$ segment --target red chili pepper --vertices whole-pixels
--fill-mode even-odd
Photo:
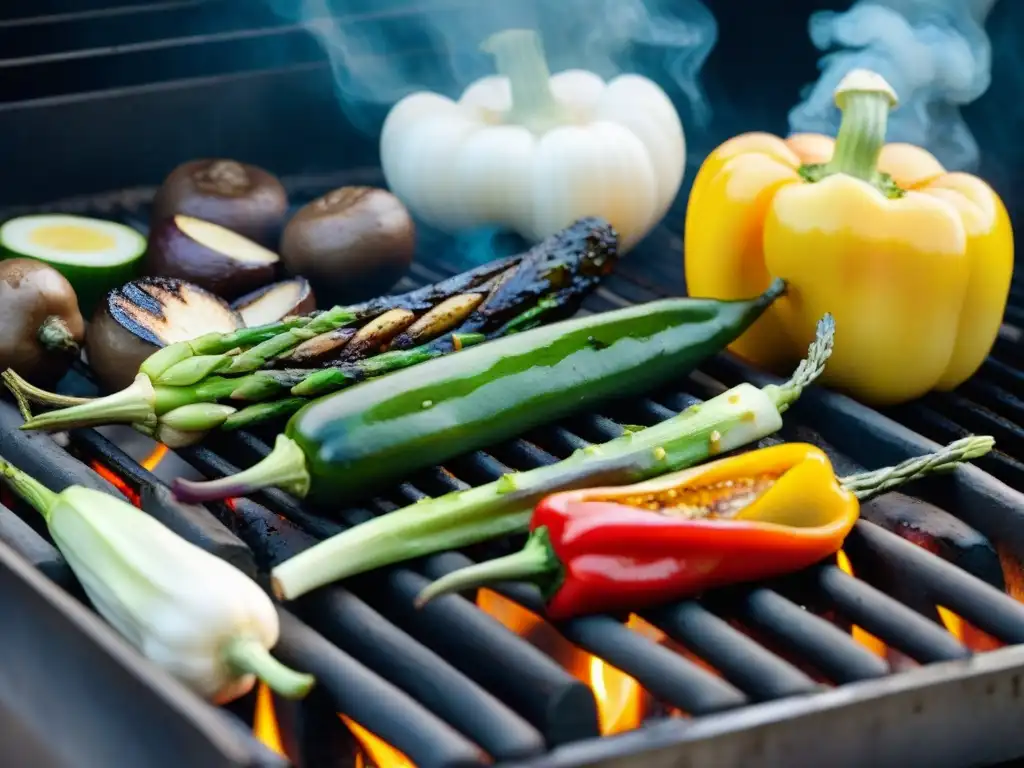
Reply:
[[[417,601],[420,605],[439,595],[497,581],[528,578],[540,585],[547,601],[547,617],[558,620],[586,613],[634,610],[698,594],[710,588],[780,576],[806,567],[836,553],[859,516],[859,499],[987,452],[994,441],[985,437],[960,440],[941,452],[910,460],[896,467],[837,479],[828,457],[819,449],[809,444],[783,444],[730,457],[631,486],[577,490],[554,494],[539,502],[532,515],[530,539],[523,551],[448,574],[426,588]]]

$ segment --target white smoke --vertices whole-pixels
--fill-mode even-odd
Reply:
[[[818,81],[803,94],[804,100],[789,113],[790,130],[835,133],[840,118],[833,100],[833,90],[848,70],[865,67],[884,75],[900,97],[900,107],[891,114],[888,140],[908,142],[928,148],[948,169],[973,170],[979,162],[979,147],[960,113],[960,107],[979,98],[989,88],[991,73],[991,45],[983,25],[996,0],[858,0],[846,13],[824,12],[812,14],[809,25],[810,39],[819,50],[828,51],[819,62],[822,73]]]
[[[456,96],[474,79],[493,73],[493,59],[480,50],[480,45],[489,35],[507,28],[526,27],[539,30],[553,71],[568,68],[587,68],[606,78],[627,71],[647,76],[669,89],[678,89],[689,103],[690,119],[705,125],[711,114],[698,78],[702,67],[717,40],[717,25],[711,13],[699,0],[422,0],[411,6],[406,0],[266,0],[280,17],[307,27],[315,35],[330,59],[342,106],[353,124],[371,135],[379,129],[380,111],[366,107],[389,106],[411,92],[425,88]]]

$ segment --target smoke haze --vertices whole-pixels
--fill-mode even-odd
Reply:
[[[973,170],[979,162],[979,147],[960,113],[960,107],[978,99],[990,86],[992,50],[983,25],[996,0],[859,0],[846,13],[824,12],[812,14],[809,25],[810,37],[817,49],[828,52],[819,61],[821,78],[804,92],[803,99],[788,115],[792,131],[813,131],[834,134],[840,118],[831,93],[845,74],[853,68],[869,68],[882,74],[896,90],[902,104],[890,116],[889,140],[913,143],[930,149],[948,169]]]
[[[410,92],[428,88],[456,98],[471,81],[493,72],[493,60],[478,48],[493,33],[512,27],[532,28],[540,31],[553,73],[566,68],[587,68],[606,78],[625,70],[648,76],[670,92],[680,93],[688,104],[690,120],[701,126],[709,121],[711,112],[699,83],[700,70],[718,38],[715,18],[699,0],[429,0],[413,4],[405,0],[266,0],[280,17],[308,27],[329,55],[343,109],[356,127],[372,135],[379,129],[382,110],[367,107],[389,107]]]

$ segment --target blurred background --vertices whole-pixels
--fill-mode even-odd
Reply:
[[[0,186],[0,206],[7,209],[142,185],[156,185],[179,161],[218,154],[263,165],[279,174],[315,174],[376,165],[377,131],[389,106],[406,93],[425,88],[455,95],[468,83],[491,70],[491,59],[478,50],[482,38],[509,26],[534,26],[542,32],[553,70],[578,66],[609,75],[628,70],[649,76],[665,88],[678,105],[687,134],[689,167],[678,202],[683,202],[698,163],[719,142],[742,131],[830,130],[835,124],[831,87],[852,66],[870,66],[888,76],[905,102],[892,121],[890,137],[927,145],[950,167],[979,171],[1003,194],[1013,213],[1021,207],[1022,145],[1014,138],[1022,107],[1021,29],[1024,24],[1024,4],[1007,0],[892,0],[852,3],[847,0],[793,0],[765,5],[725,0],[239,0],[6,0],[0,8],[0,157],[6,183]]]

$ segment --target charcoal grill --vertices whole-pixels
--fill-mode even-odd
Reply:
[[[425,768],[492,764],[527,767],[722,765],[988,765],[1023,757],[1024,606],[1005,593],[1003,572],[949,551],[934,554],[881,526],[909,497],[892,493],[869,503],[845,548],[856,577],[832,561],[785,580],[719,592],[642,614],[646,632],[621,617],[591,616],[546,629],[544,651],[476,606],[472,595],[445,597],[416,612],[411,599],[429,579],[517,546],[514,539],[427,558],[321,590],[281,610],[283,660],[317,675],[320,685],[303,704],[272,703],[281,745],[291,763],[308,767],[370,765],[365,729]],[[220,154],[257,162],[284,173],[294,205],[344,183],[380,183],[371,142],[352,131],[339,111],[322,53],[303,29],[286,26],[257,3],[222,0],[54,2],[40,18],[35,3],[6,3],[0,27],[5,81],[0,126],[6,138],[3,166],[18,183],[0,189],[4,215],[36,209],[101,215],[145,230],[153,184],[181,159]],[[264,743],[267,708],[252,697],[220,710],[200,702],[138,656],[90,611],[71,572],[31,514],[6,495],[0,508],[0,557],[6,654],[0,665],[0,745],[7,765],[277,766],[287,762]],[[664,391],[565,421],[409,478],[365,504],[324,520],[279,491],[201,508],[174,502],[165,481],[181,471],[214,478],[252,464],[269,451],[267,434],[234,433],[150,463],[151,442],[126,429],[80,430],[54,437],[20,432],[16,408],[0,402],[0,453],[57,491],[74,482],[124,494],[176,531],[261,580],[271,565],[325,536],[406,503],[553,461],[581,447],[619,435],[624,423],[653,424],[742,380],[765,384],[768,378],[723,355]],[[788,414],[781,438],[811,441],[825,448],[842,473],[893,463],[973,431],[995,434],[998,450],[972,466],[906,489],[997,545],[1007,564],[1024,558],[1024,402],[1018,398],[1024,378],[1024,287],[1015,284],[1001,339],[981,372],[960,390],[879,414],[833,392],[812,389]],[[583,308],[590,313],[683,291],[679,237],[666,227],[629,258]],[[631,676],[646,693],[647,717],[641,728],[603,737],[595,691],[564,667],[552,643],[571,646]],[[454,273],[466,252],[427,231],[404,289]],[[539,593],[523,584],[507,584],[490,593],[492,606],[539,608]],[[66,392],[87,395],[97,391],[87,367],[78,365],[61,384]],[[963,618],[972,628],[954,636],[936,605]],[[861,641],[865,630],[888,648],[882,655]],[[238,115],[273,128],[240,131]],[[426,57],[429,49],[396,52],[396,56]]]

